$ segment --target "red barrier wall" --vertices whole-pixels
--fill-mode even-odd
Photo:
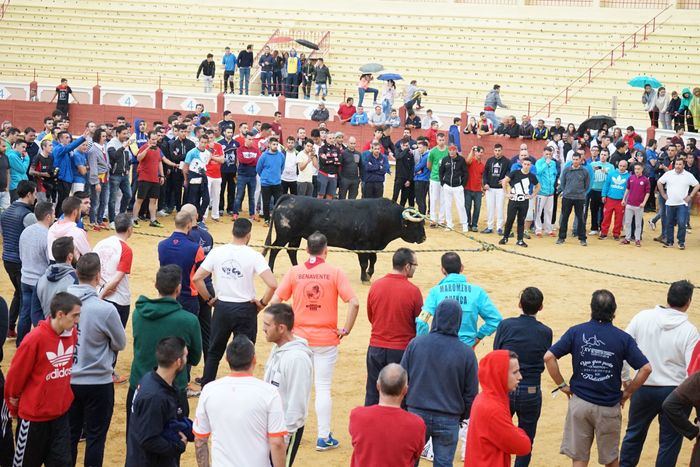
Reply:
[[[86,104],[70,104],[71,130],[75,134],[81,133],[87,121],[91,120],[99,123],[107,121],[113,122],[117,116],[123,116],[132,123],[136,118],[143,118],[150,123],[157,120],[166,122],[168,117],[174,110]],[[30,126],[40,132],[43,127],[43,117],[50,116],[56,106],[50,103],[13,100],[2,100],[0,104],[0,120],[10,120],[14,126],[23,129]],[[516,155],[522,142],[527,144],[531,155],[539,157],[546,142],[490,136],[479,138],[473,135],[463,135],[461,137],[461,144],[465,153],[471,146],[478,145],[485,147],[487,155],[495,143],[502,144],[506,155]],[[360,147],[373,138],[373,129],[369,126],[356,127],[335,121],[326,123],[330,130],[344,132],[346,140],[350,136],[355,136]],[[284,118],[282,122],[283,136],[294,134],[298,128],[304,127],[309,135],[310,129],[317,128],[317,123],[308,120]],[[234,119],[237,123],[244,122],[252,123],[253,119],[264,122],[271,122],[273,118],[264,116],[235,115]],[[219,113],[211,112],[212,121],[217,122],[222,118]],[[395,140],[400,138],[402,129],[396,128],[392,135]],[[413,130],[412,134],[414,138],[424,134],[425,130]]]

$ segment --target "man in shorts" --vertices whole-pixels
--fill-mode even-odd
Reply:
[[[554,344],[544,356],[545,364],[550,375],[560,391],[567,395],[569,401],[560,453],[572,459],[574,467],[587,466],[590,456],[590,449],[595,435],[598,452],[598,462],[609,467],[619,466],[619,448],[622,417],[621,408],[634,392],[642,386],[652,371],[651,365],[639,349],[634,338],[612,324],[616,309],[615,297],[609,290],[598,290],[593,293],[591,301],[591,320],[568,329],[558,342]],[[573,373],[569,386],[561,374],[557,360],[567,354],[572,354]],[[622,385],[621,374],[624,361],[637,371],[635,377],[620,391]]]
[[[164,182],[164,174],[162,160],[162,153],[158,146],[158,134],[155,130],[148,133],[148,141],[139,150],[136,156],[138,163],[137,172],[138,176],[137,193],[137,198],[132,212],[134,216],[138,215],[142,204],[147,197],[149,200],[150,227],[163,227],[157,219],[156,216],[160,187]],[[138,217],[133,217],[133,223],[134,227],[139,227],[139,222]]]
[[[295,316],[295,335],[306,339],[311,350],[314,369],[315,403],[318,431],[316,450],[321,451],[337,448],[340,442],[332,437],[331,428],[332,403],[331,396],[331,385],[334,368],[337,360],[340,340],[352,331],[359,308],[359,301],[342,269],[326,264],[327,251],[327,238],[318,231],[308,236],[307,249],[310,257],[305,263],[294,266],[287,272],[271,300],[271,304],[279,303],[292,297]],[[345,325],[338,329],[338,296],[349,305]]]
[[[338,176],[341,163],[341,156],[342,148],[336,145],[336,135],[330,132],[326,137],[326,143],[319,149],[318,156],[318,199],[333,199],[336,193],[338,182]]]

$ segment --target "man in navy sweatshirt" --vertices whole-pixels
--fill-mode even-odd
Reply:
[[[458,333],[461,325],[462,311],[460,304],[456,300],[445,299],[438,305],[430,333],[426,335],[418,336],[411,341],[405,351],[400,365],[407,371],[410,383],[406,401],[408,411],[419,415],[426,423],[426,442],[429,437],[433,437],[434,467],[452,466],[458,439],[461,420],[469,418],[472,403],[478,392],[477,360],[473,349],[459,340]]]

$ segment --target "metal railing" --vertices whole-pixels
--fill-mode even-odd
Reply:
[[[551,116],[552,112],[559,110],[562,106],[567,105],[572,97],[579,93],[596,78],[608,69],[615,65],[615,61],[625,57],[625,50],[631,48],[636,48],[638,44],[648,39],[650,35],[656,31],[664,22],[657,21],[659,17],[673,7],[673,4],[669,4],[652,18],[599,59],[585,71],[574,79],[563,89],[535,112],[534,115],[542,115],[546,112],[547,117]]]

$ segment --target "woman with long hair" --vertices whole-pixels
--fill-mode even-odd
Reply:
[[[471,116],[468,122],[463,131],[464,134],[471,134],[476,135],[479,127],[477,123],[475,116]]]
[[[394,80],[387,80],[386,85],[382,93],[381,101],[382,109],[386,119],[388,119],[390,115],[396,93],[396,86]]]

